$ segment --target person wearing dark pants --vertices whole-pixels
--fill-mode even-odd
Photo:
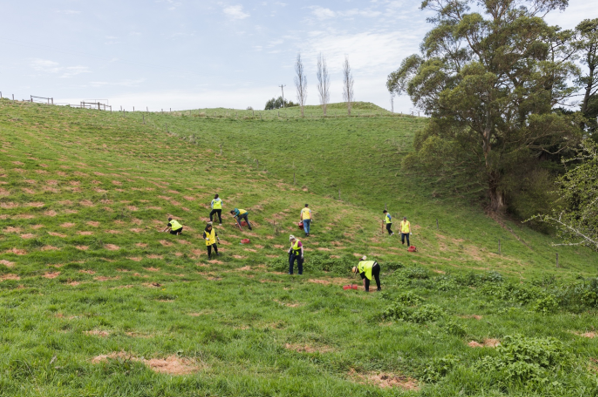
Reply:
[[[391,229],[392,225],[392,218],[390,214],[389,214],[387,210],[385,210],[383,211],[384,215],[384,222],[386,226],[386,230],[387,230],[389,235],[391,236],[394,235],[394,234]]]
[[[249,230],[252,230],[252,227],[248,219],[248,213],[247,211],[243,209],[239,209],[235,208],[235,209],[230,211],[230,212],[236,220],[237,224],[238,223],[239,227],[241,227],[241,221],[244,220],[247,224]]]
[[[162,231],[164,232],[168,231],[173,235],[179,235],[181,234],[183,230],[183,226],[176,220],[175,220],[171,217],[169,217],[167,227]]]
[[[406,219],[408,218],[404,217],[400,224],[401,237],[401,241],[404,246],[405,243],[405,239],[408,247],[410,247],[410,243],[409,236],[410,238],[411,229],[410,222]]]
[[[207,249],[208,253],[208,259],[211,259],[212,247],[214,250],[216,256],[219,256],[217,245],[219,243],[219,239],[217,233],[213,227],[211,223],[206,226],[203,235],[203,237],[206,242]]]
[[[221,226],[222,224],[222,220],[221,216],[223,203],[218,194],[217,193],[211,203],[211,206],[212,210],[210,213],[210,222],[214,221],[213,220],[213,216],[216,214],[218,215],[219,223]]]
[[[365,292],[369,292],[370,283],[373,277],[375,279],[377,287],[377,291],[381,291],[380,274],[380,265],[375,261],[367,261],[367,257],[363,256],[357,267],[353,267],[352,271],[356,274],[360,274],[361,278],[363,279]]]
[[[289,251],[289,274],[292,275],[293,273],[294,263],[296,259],[298,268],[298,274],[302,276],[303,270],[304,254],[302,242],[295,237],[292,234],[289,238],[291,245]]]

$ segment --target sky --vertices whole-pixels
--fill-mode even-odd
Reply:
[[[331,73],[331,102],[342,102],[342,62],[348,58],[355,76],[355,100],[371,102],[390,110],[390,96],[385,86],[387,75],[397,69],[404,58],[419,51],[419,46],[425,34],[432,26],[425,21],[432,14],[419,9],[420,1],[399,0],[261,1],[235,0],[98,0],[0,0],[1,33],[0,90],[5,98],[14,94],[16,99],[28,99],[30,95],[53,97],[56,103],[78,104],[82,101],[106,100],[118,110],[122,105],[125,109],[174,110],[223,107],[263,109],[267,100],[281,95],[280,85],[285,85],[285,98],[295,101],[294,63],[298,53],[302,54],[308,82],[307,104],[319,104],[316,86],[316,61],[319,53],[324,55]],[[584,18],[598,18],[598,9],[592,0],[570,0],[567,11],[548,14],[548,22],[571,29]],[[394,111],[410,112],[413,106],[406,96],[394,100]]]

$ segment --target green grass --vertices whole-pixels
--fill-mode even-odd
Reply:
[[[317,119],[290,117],[269,119],[195,116],[193,112],[173,114],[111,113],[0,101],[0,396],[390,396],[404,393],[433,396],[478,395],[595,395],[596,379],[592,359],[598,357],[596,340],[575,335],[598,328],[592,285],[574,278],[595,276],[596,255],[582,249],[560,249],[562,268],[555,269],[550,238],[507,222],[524,244],[477,209],[450,197],[434,197],[432,187],[401,171],[400,160],[411,148],[411,138],[426,120],[383,114],[364,105],[358,116]],[[201,235],[208,211],[206,207],[215,192],[221,193],[226,208],[247,208],[256,227],[253,232],[235,230],[229,217],[219,231],[223,256],[208,262]],[[299,210],[308,201],[316,214],[312,237],[306,240],[306,275],[290,277],[284,273],[289,233],[296,233]],[[366,295],[363,291],[343,291],[341,285],[360,282],[347,271],[356,261],[354,254],[369,254],[383,265],[383,292]],[[384,204],[396,216],[408,215],[415,226],[414,242],[421,252],[408,255],[395,237],[384,236],[379,229]],[[178,358],[193,367],[192,374],[177,376],[155,372],[144,360]],[[159,233],[169,213],[180,218],[186,232],[177,237]],[[419,384],[419,392],[398,387],[384,388],[364,380],[377,374],[402,384]],[[470,348],[468,342],[499,338],[505,348]],[[530,359],[526,363],[504,361],[520,352]],[[93,357],[120,352],[127,353],[97,363]],[[253,241],[248,247],[238,244],[246,236]],[[498,237],[502,243],[502,255],[495,254]],[[553,352],[548,359],[537,351]],[[509,343],[509,335],[523,336]]]

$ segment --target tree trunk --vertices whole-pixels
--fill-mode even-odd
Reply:
[[[504,192],[500,191],[498,187],[499,183],[500,177],[496,172],[492,172],[489,178],[489,190],[488,190],[490,201],[490,210],[495,213],[501,213],[505,211],[505,197]]]

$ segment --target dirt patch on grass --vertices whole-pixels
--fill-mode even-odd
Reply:
[[[244,251],[256,253],[257,251],[258,250],[247,248],[245,248]]]
[[[159,288],[163,285],[157,282],[153,282],[151,283],[143,283],[144,286],[151,288]]]
[[[577,332],[572,332],[575,334],[581,337],[593,339],[597,337],[598,337],[598,333],[596,332],[587,332],[583,333]]]
[[[60,225],[60,227],[67,228],[71,228],[75,226],[76,226],[76,224],[68,222],[66,223],[64,223]],[[81,232],[80,232],[78,233],[83,233]]]
[[[100,226],[100,222],[94,221],[91,221],[87,222],[87,225],[94,227],[98,227]]]
[[[165,240],[160,240],[159,243],[166,247],[169,247],[173,245],[174,244],[170,242]]]
[[[108,281],[119,280],[120,278],[120,276],[109,277],[105,276],[97,276],[99,277],[95,277],[94,279],[101,282]]]
[[[470,341],[467,346],[474,348],[478,348],[487,347],[494,348],[500,345],[500,341],[497,339],[485,339],[482,343],[475,341]]]
[[[67,235],[60,233],[52,232],[48,232],[48,234],[55,237],[66,238],[67,236]]]
[[[42,277],[49,279],[54,279],[58,277],[61,273],[62,272],[46,272]]]
[[[0,281],[9,280],[20,280],[20,278],[18,275],[12,274],[5,274],[0,276]]]
[[[79,250],[84,251],[88,250],[89,248],[88,246],[78,245],[80,246],[75,246],[75,248]]]
[[[15,263],[13,262],[11,262],[7,260],[0,260],[0,265],[3,265],[10,268],[10,267],[14,267]]]
[[[21,238],[26,239],[31,239],[35,237],[35,235],[30,233],[26,233],[28,234],[24,234],[20,235]]]
[[[135,245],[138,247],[143,248],[147,247],[149,245],[145,243],[136,243]]]
[[[3,230],[4,233],[19,233],[23,230],[21,228],[17,227],[8,227]]]
[[[22,256],[27,254],[27,251],[23,249],[21,249],[13,248],[5,252],[8,254],[12,254],[10,253],[20,256]]]
[[[144,270],[145,270],[153,272],[157,272],[161,270],[160,268],[148,267],[149,268],[144,268]]]
[[[318,347],[308,345],[294,344],[290,344],[288,343],[284,345],[286,349],[291,350],[298,352],[305,353],[327,353],[332,352],[335,350],[328,346],[316,346]]]
[[[119,234],[122,232],[115,230],[106,230],[105,233],[112,234]]]
[[[147,258],[150,259],[163,259],[163,256],[159,255],[151,254],[152,255],[147,255]]]
[[[350,377],[359,383],[373,385],[382,388],[399,388],[405,390],[410,390],[415,391],[419,390],[419,386],[417,380],[400,374],[386,373],[383,372],[379,373],[363,373],[365,374],[358,373],[352,368],[348,375]]]
[[[96,330],[92,330],[90,331],[85,331],[86,334],[103,338],[108,337],[110,334],[110,332],[106,331]]]
[[[90,231],[80,231],[76,233],[83,236],[90,236],[94,234],[94,232]]]
[[[139,257],[128,257],[127,259],[137,262],[143,261],[141,260],[144,258]]]
[[[26,204],[26,206],[36,208],[40,208],[45,206],[45,203],[41,202],[33,202]]]
[[[79,273],[88,274],[92,275],[95,274],[96,274],[96,272],[92,270],[80,270]]]
[[[0,208],[7,209],[13,209],[18,207],[19,205],[17,203],[9,202],[7,203],[0,203]]]
[[[94,205],[94,203],[88,200],[81,200],[79,204],[86,207],[93,207]]]
[[[116,251],[120,249],[120,247],[112,244],[106,244],[105,243],[104,248],[111,251]]]
[[[60,248],[48,245],[43,247],[42,246],[41,251],[53,251],[60,250]]]
[[[232,254],[233,258],[238,259],[244,259],[248,258],[245,256],[237,255],[233,255]]]
[[[480,315],[461,315],[463,316],[458,316],[465,319],[473,319],[480,320],[484,317]]]

